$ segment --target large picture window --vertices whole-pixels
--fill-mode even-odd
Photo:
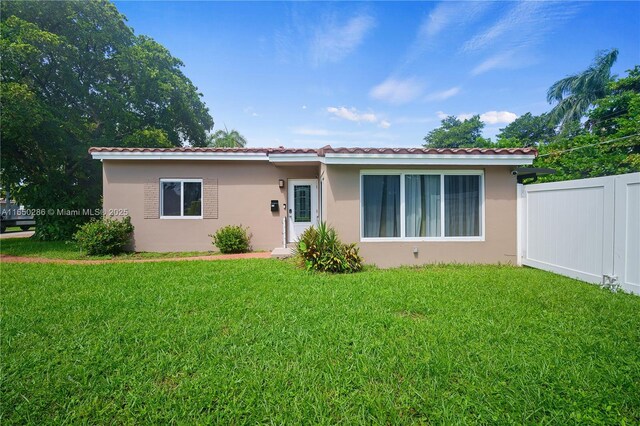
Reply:
[[[379,172],[363,172],[361,183],[361,232],[363,239],[432,240],[481,240],[483,236],[483,173],[479,171],[461,171]]]
[[[160,186],[161,184],[160,198],[161,218],[202,218],[202,180],[198,179],[161,179]]]

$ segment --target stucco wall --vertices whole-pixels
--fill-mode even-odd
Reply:
[[[272,164],[257,162],[159,161],[130,161],[104,160],[103,165],[103,193],[105,210],[114,209],[127,209],[135,227],[133,244],[135,251],[204,251],[213,249],[209,235],[219,228],[229,224],[248,226],[252,235],[252,245],[255,250],[271,250],[282,245],[282,219],[286,214],[283,206],[287,201],[287,179],[298,178],[317,178],[319,167],[277,167]],[[157,219],[145,218],[145,185],[162,178],[190,178],[217,179],[218,189],[218,219]],[[274,214],[270,211],[270,200],[279,200],[280,211]],[[285,188],[279,188],[278,179],[285,179]]]
[[[499,166],[466,168],[476,170],[485,170],[485,240],[469,242],[435,242],[360,242],[360,170],[367,168],[362,166],[354,166],[328,165],[325,174],[325,188],[328,223],[336,228],[341,239],[346,242],[356,242],[360,247],[361,253],[367,263],[372,263],[382,267],[444,262],[449,263],[516,263],[516,177],[511,175],[511,167]],[[434,169],[462,169],[462,167],[434,167]],[[417,256],[413,253],[414,246],[420,251]],[[429,168],[409,167],[412,170]],[[384,167],[369,167],[371,169],[380,169]]]

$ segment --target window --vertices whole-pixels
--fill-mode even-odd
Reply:
[[[385,237],[400,237],[400,176],[370,175],[364,175],[363,180],[362,202],[364,225],[363,236],[376,238]]]
[[[444,201],[445,221],[445,237],[480,236],[480,176],[444,176],[445,202]]]
[[[311,185],[294,185],[294,222],[302,222],[304,223],[311,222]]]
[[[430,240],[483,240],[483,173],[479,171],[448,171],[390,172],[374,171],[363,173],[361,183],[361,234],[363,239]]]
[[[202,218],[202,180],[198,179],[161,179],[160,203],[161,209],[161,218]]]
[[[441,224],[440,211],[440,175],[405,175],[405,237],[436,237],[440,235]]]

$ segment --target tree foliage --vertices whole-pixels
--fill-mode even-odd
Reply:
[[[441,122],[441,126],[433,130],[424,138],[428,147],[534,147],[538,149],[539,155],[533,166],[556,169],[556,174],[542,177],[540,181],[554,181],[613,175],[640,171],[640,97],[640,65],[628,71],[628,75],[618,80],[609,73],[618,53],[617,48],[598,54],[594,63],[585,71],[558,81],[548,90],[549,101],[558,101],[558,105],[549,112],[538,116],[527,113],[521,116],[501,130],[495,143],[480,137],[483,125],[478,116],[462,121],[454,117],[448,117]]]
[[[475,115],[468,119],[461,120],[454,116],[449,116],[441,121],[441,126],[429,132],[425,138],[425,147],[432,148],[450,148],[473,147],[482,147],[490,145],[490,140],[486,139],[482,137],[482,131],[484,124],[480,119],[480,115]]]
[[[556,169],[557,173],[543,180],[561,180],[612,175],[640,171],[640,119],[640,67],[636,66],[626,77],[610,83],[607,90],[609,94],[594,101],[594,108],[589,111],[587,121],[575,137],[567,137],[560,135],[549,144],[540,146],[540,156],[534,164],[540,167],[548,167]]]
[[[101,190],[100,164],[89,157],[87,151],[90,146],[179,146],[183,144],[206,145],[206,132],[212,128],[213,121],[196,88],[181,70],[182,62],[149,37],[135,35],[113,4],[106,1],[76,2],[46,2],[12,1],[1,3],[0,44],[2,63],[0,90],[2,101],[2,160],[0,176],[2,186],[10,188],[18,201],[32,208],[45,209],[77,209],[98,207]],[[67,238],[83,218],[48,216],[37,217],[36,236],[45,239]]]
[[[617,59],[618,49],[598,52],[592,65],[583,72],[566,77],[554,83],[547,92],[547,102],[557,104],[548,115],[553,124],[564,127],[567,123],[578,122],[595,102],[608,94],[609,84],[612,80],[611,69]]]
[[[225,126],[224,130],[219,130],[212,134],[208,135],[207,140],[207,146],[213,147],[224,148],[239,148],[247,146],[247,141],[245,137],[235,130],[228,131]]]
[[[497,144],[501,146],[508,146],[513,145],[530,147],[540,144],[547,144],[557,135],[554,127],[551,123],[547,114],[535,116],[528,112],[522,115],[504,128],[500,129],[500,133],[497,136]]]

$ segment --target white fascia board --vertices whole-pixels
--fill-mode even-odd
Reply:
[[[308,162],[321,161],[321,157],[314,153],[309,153],[297,154],[293,153],[283,154],[273,154],[273,153],[269,155],[269,161],[274,163],[285,162]]]
[[[485,165],[517,165],[532,164],[535,157],[534,155],[475,155],[453,154],[326,154],[324,164],[331,164],[358,165],[474,165],[478,166]]]
[[[150,152],[146,153],[140,152],[95,152],[91,154],[93,159],[106,160],[211,160],[234,161],[268,161],[268,156],[264,153],[219,153],[197,152]]]

